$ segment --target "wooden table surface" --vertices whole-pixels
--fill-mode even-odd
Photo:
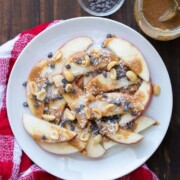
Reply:
[[[139,32],[148,39],[157,50],[161,56],[168,70],[171,79],[174,96],[174,104],[172,117],[169,129],[162,143],[158,149],[154,154],[147,162],[150,168],[157,174],[160,179],[169,180],[179,180],[180,178],[180,135],[180,68],[180,39],[175,40],[167,42],[160,42],[147,37],[140,29],[137,25],[134,18],[133,10],[134,4],[133,0],[126,0],[124,4],[119,11],[112,15],[107,17],[108,18],[116,20],[125,24],[131,27]],[[81,16],[88,16],[88,14],[83,11],[78,4],[76,0],[0,0],[0,45],[5,42],[12,38],[16,35],[22,31],[30,28],[41,23],[47,22],[51,21],[55,19],[66,19]]]

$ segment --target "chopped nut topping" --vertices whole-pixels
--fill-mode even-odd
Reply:
[[[37,84],[33,81],[31,81],[29,85],[30,85],[30,90],[33,95],[36,95],[38,91],[38,89]]]

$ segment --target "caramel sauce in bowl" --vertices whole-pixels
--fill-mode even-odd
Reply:
[[[169,7],[170,9],[170,5],[168,1],[169,0],[163,0],[159,1],[155,0],[136,0],[135,3],[134,10],[135,18],[137,22],[137,23],[144,33],[154,39],[164,41],[172,40],[177,38],[180,37],[180,12],[177,12],[177,15],[172,19],[166,22],[161,22],[160,23],[159,18]],[[179,6],[180,4],[180,0],[178,0]]]

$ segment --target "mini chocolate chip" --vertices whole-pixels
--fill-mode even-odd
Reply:
[[[89,77],[90,73],[88,72],[87,71],[84,75],[85,77]]]
[[[107,98],[108,96],[106,94],[102,94],[102,98]]]
[[[121,103],[122,103],[120,99],[116,99],[115,101],[115,105],[121,105]]]
[[[129,129],[131,129],[133,127],[133,123],[131,122],[130,122],[126,124],[126,128]]]
[[[107,78],[107,73],[108,72],[104,71],[102,73],[105,78]]]
[[[73,87],[70,92],[73,93],[77,92],[75,91],[77,90]]]
[[[106,38],[112,38],[113,37],[112,34],[107,34]],[[108,2],[108,4],[109,4],[109,3]]]
[[[34,104],[35,107],[39,107],[40,105],[38,101],[35,101]]]
[[[130,102],[127,100],[126,99],[123,103],[124,106],[129,106]]]
[[[75,63],[78,64],[82,64],[82,60],[80,59],[78,59],[78,61],[77,59]]]
[[[123,106],[123,111],[126,112],[128,111],[128,106]]]
[[[70,66],[72,65],[68,64],[64,66],[67,68],[65,69],[70,69],[72,67]]]
[[[76,109],[75,107],[75,112],[78,113],[82,110],[78,107]]]
[[[95,66],[99,64],[99,59],[94,59],[93,64],[94,66],[95,64]]]
[[[61,80],[63,81],[60,81],[64,84],[67,84],[68,83],[66,79],[65,78]]]
[[[63,95],[57,94],[59,95],[56,95],[50,99],[53,101],[57,101],[56,100],[64,98],[61,96]]]
[[[42,140],[46,140],[46,136],[44,135],[42,135],[41,138]]]
[[[49,85],[53,84],[48,80],[47,81],[46,79],[45,84]]]
[[[37,101],[37,99],[36,95],[34,95],[32,96],[35,101]]]
[[[48,58],[52,58],[53,54],[51,51],[48,55]]]
[[[46,88],[47,86],[47,84],[43,84],[40,89],[41,90]]]
[[[81,104],[80,107],[82,109],[86,106],[83,104]]]
[[[53,69],[55,68],[55,64],[50,64],[50,68]]]
[[[136,111],[132,111],[131,114],[133,116],[135,116],[139,113]]]
[[[24,107],[28,107],[28,103],[27,102],[23,102],[23,105]]]
[[[45,97],[44,102],[47,103],[49,102],[49,98],[47,97]]]
[[[47,106],[43,109],[46,111],[50,110],[49,109]]]
[[[112,104],[115,104],[115,100],[110,100],[111,105]]]
[[[103,48],[107,48],[106,47],[105,43],[102,43],[101,47]]]
[[[26,81],[22,84],[25,88],[27,85],[27,81]]]
[[[130,103],[128,106],[129,109],[133,109],[134,105],[133,107],[133,104]]]
[[[68,121],[69,124],[72,132],[73,130],[74,132],[75,128],[74,123],[72,121]]]
[[[64,126],[66,122],[66,120],[63,120],[60,122],[60,126],[63,127],[64,127]]]

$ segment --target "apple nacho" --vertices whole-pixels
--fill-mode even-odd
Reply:
[[[142,116],[150,103],[153,92],[153,87],[151,83],[148,67],[143,56],[137,48],[130,43],[115,36],[108,35],[100,49],[92,49],[93,41],[90,37],[77,37],[67,42],[58,49],[54,54],[50,53],[47,58],[40,61],[32,68],[27,81],[24,85],[26,88],[27,103],[23,105],[29,107],[33,115],[23,114],[23,120],[24,128],[35,140],[40,147],[49,152],[57,154],[70,154],[80,152],[87,157],[96,158],[101,156],[110,148],[118,144],[132,144],[140,142],[144,137],[139,133],[157,123],[153,118]],[[156,91],[158,89],[156,84]]]

